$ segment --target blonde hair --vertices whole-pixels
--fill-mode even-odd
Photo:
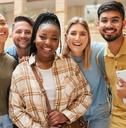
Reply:
[[[84,59],[83,64],[84,68],[87,69],[90,67],[91,53],[91,40],[89,28],[87,22],[81,17],[73,17],[68,23],[68,24],[65,29],[65,35],[66,37],[69,31],[72,26],[73,25],[78,24],[78,23],[82,25],[83,25],[86,30],[88,34],[88,41],[87,45],[83,51],[83,61]],[[62,54],[62,55],[66,57],[70,56],[71,51],[66,42],[65,42],[63,47]]]

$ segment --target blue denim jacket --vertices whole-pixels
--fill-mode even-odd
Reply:
[[[14,56],[14,58],[17,62],[18,64],[18,57],[16,49],[16,46],[14,45],[10,47],[9,46],[6,50],[5,48],[5,52],[12,56],[13,58]]]
[[[98,53],[105,45],[100,43],[92,43],[92,48],[91,61],[91,65],[89,69],[84,69],[83,66],[83,60],[79,57],[73,57],[73,58],[78,64],[83,74],[87,80],[91,88],[91,89],[93,96],[93,101],[90,107],[86,113],[85,117],[88,121],[93,120],[97,120],[103,118],[104,115],[105,119],[107,116],[109,119],[110,111],[110,105],[108,99],[108,92],[106,82],[104,78],[104,76],[98,65],[96,61],[96,57]]]
[[[0,128],[13,128],[13,125],[11,120],[10,119],[8,114],[7,114],[0,116]]]

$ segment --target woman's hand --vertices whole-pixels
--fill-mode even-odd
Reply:
[[[48,116],[48,119],[50,126],[54,126],[61,127],[61,123],[62,124],[68,121],[69,119],[62,113],[56,110],[54,110],[50,112]]]

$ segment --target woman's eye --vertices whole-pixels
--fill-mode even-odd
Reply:
[[[44,36],[40,36],[41,39],[44,40],[47,38]]]
[[[53,38],[51,39],[57,41],[59,39],[57,38]]]
[[[71,32],[71,35],[76,35],[76,33],[75,32]]]
[[[81,33],[80,32],[80,36],[87,36],[87,33],[85,32]]]

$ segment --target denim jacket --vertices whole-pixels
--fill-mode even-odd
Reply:
[[[6,49],[5,48],[5,52],[12,56],[13,58],[14,56],[14,58],[17,62],[18,64],[18,57],[16,49],[16,46],[14,45],[10,47]]]

